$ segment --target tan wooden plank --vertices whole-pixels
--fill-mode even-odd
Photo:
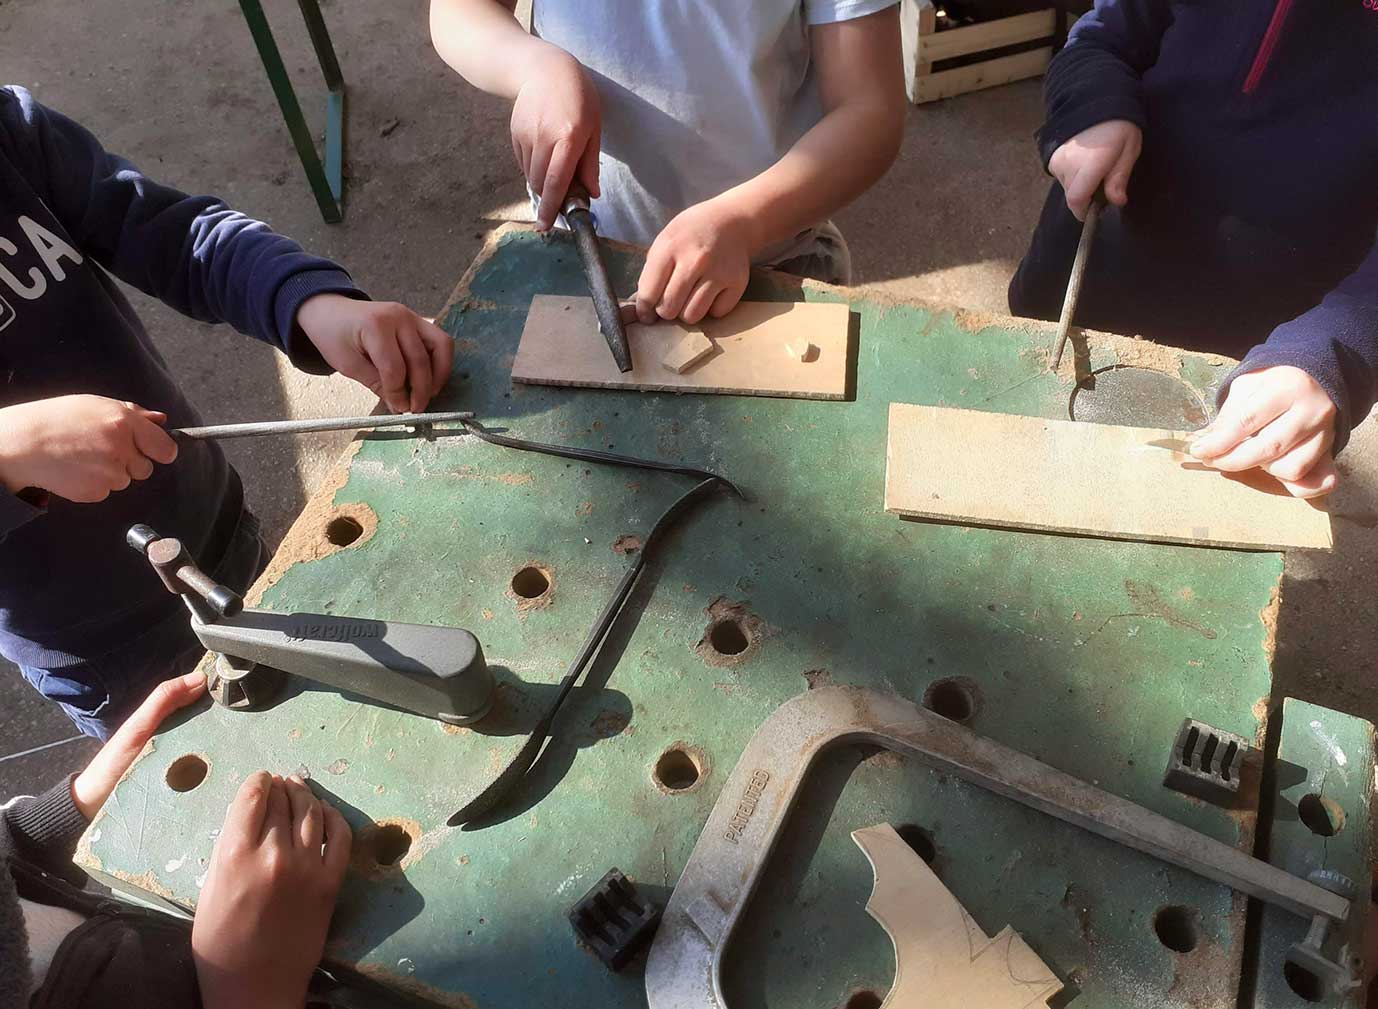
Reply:
[[[1047,68],[1052,56],[1051,46],[957,68],[915,77],[913,101],[917,103],[932,101],[954,96],[976,90],[1008,83],[1042,74]]]
[[[598,327],[591,299],[538,295],[532,301],[512,370],[513,380],[521,383],[695,393],[736,394],[838,400],[845,398],[850,348],[849,308],[844,304],[744,302],[723,319],[708,319],[695,328],[678,323],[626,326],[634,367],[630,373],[619,373]],[[715,345],[716,352],[680,375],[661,364],[686,337],[698,331]],[[804,339],[818,349],[806,361],[790,354],[785,348]]]
[[[1047,9],[926,34],[920,31],[918,57],[919,61],[931,63],[1054,36],[1056,29],[1056,12],[1052,7]]]
[[[1330,516],[1320,503],[1292,498],[1276,481],[1260,472],[1224,474],[1206,468],[1185,453],[1184,433],[895,403],[890,408],[884,509],[901,515],[983,525],[1140,540],[1278,550],[1294,547],[1331,548]]]
[[[896,953],[895,980],[881,1009],[1036,1009],[1064,987],[1053,972],[1008,924],[994,938],[987,935],[923,860],[905,842],[889,824],[882,824],[852,832],[852,837],[872,865],[875,885],[865,908],[890,936]]]

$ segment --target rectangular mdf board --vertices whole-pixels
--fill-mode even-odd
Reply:
[[[845,399],[850,353],[849,308],[844,304],[766,302],[743,302],[722,319],[706,319],[696,327],[667,322],[646,326],[634,323],[626,326],[634,370],[620,374],[600,331],[591,298],[538,295],[533,298],[512,369],[513,381],[534,384],[672,392],[713,393],[838,400]],[[688,334],[699,330],[714,343],[714,352],[679,375],[662,363]],[[819,350],[805,362],[788,349],[800,341],[812,342]]]
[[[1184,432],[1066,421],[938,407],[890,404],[884,509],[900,515],[964,523],[1150,541],[1278,550],[1294,547],[1331,548],[1330,516],[1319,504],[1290,497],[1278,482],[1259,471],[1230,475],[1207,469],[1184,452]]]

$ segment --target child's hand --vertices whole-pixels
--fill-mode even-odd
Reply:
[[[26,403],[0,409],[0,482],[12,493],[33,486],[74,502],[92,503],[104,500],[111,492],[126,489],[132,481],[148,479],[157,463],[169,464],[177,458],[178,445],[162,427],[167,415],[129,403],[92,395],[70,395]]]
[[[88,820],[92,819],[111,794],[115,786],[161,725],[171,714],[205,696],[206,678],[202,672],[194,672],[160,683],[102,747],[87,767],[73,779],[71,788],[75,805]]]
[[[709,315],[718,319],[731,311],[740,300],[749,280],[752,245],[750,220],[719,199],[691,206],[673,218],[657,237],[648,254],[640,277],[636,300],[636,313],[643,324],[679,318],[694,325]]]
[[[1123,207],[1128,201],[1127,187],[1132,170],[1142,149],[1142,132],[1138,126],[1126,120],[1109,120],[1086,129],[1058,147],[1049,162],[1048,170],[1063,186],[1068,207],[1078,220],[1084,220],[1091,201],[1103,186],[1108,202]]]
[[[539,195],[537,230],[544,231],[553,226],[571,184],[576,178],[593,197],[599,196],[599,157],[601,130],[601,106],[598,95],[579,61],[552,45],[517,92],[511,119],[511,136],[515,157],[533,192]]]
[[[298,778],[284,780],[260,771],[245,778],[227,812],[194,918],[192,948],[205,1009],[302,1009],[310,978],[322,955],[327,931],[349,858],[352,831],[337,810],[317,799]]]
[[[421,412],[449,378],[453,357],[453,342],[446,332],[401,304],[362,301],[335,294],[318,294],[301,303],[296,322],[333,369],[372,390],[394,413]]]
[[[1304,370],[1289,366],[1275,366],[1240,375],[1232,382],[1225,402],[1217,418],[1199,433],[1190,446],[1190,454],[1212,468],[1232,472],[1260,467],[1280,481],[1293,496],[1305,498],[1321,496],[1333,490],[1339,479],[1330,450],[1334,437],[1336,406],[1320,385]]]

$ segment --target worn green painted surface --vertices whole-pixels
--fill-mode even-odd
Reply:
[[[399,869],[349,877],[338,911],[329,954],[381,978],[466,996],[482,1007],[644,1005],[639,967],[615,977],[573,942],[565,912],[611,865],[664,898],[741,748],[770,710],[820,676],[921,697],[935,679],[961,676],[976,693],[973,728],[1217,837],[1248,846],[1253,822],[1162,789],[1159,781],[1176,729],[1186,714],[1252,739],[1270,679],[1264,618],[1282,570],[1280,556],[908,523],[882,512],[887,403],[895,400],[1064,417],[1070,387],[1044,371],[1049,328],[1027,331],[923,308],[858,301],[857,397],[851,403],[513,388],[507,376],[532,293],[580,294],[583,283],[572,246],[518,231],[504,235],[443,322],[460,339],[454,378],[439,409],[466,408],[520,436],[708,465],[744,483],[753,501],[715,498],[684,522],[651,567],[604,653],[558,723],[555,743],[504,820],[476,831],[446,828],[445,819],[521,736],[445,731],[439,724],[302,688],[265,713],[205,710],[159,738],[89,834],[90,861],[192,904],[223,811],[243,775],[262,766],[285,773],[302,766],[340,801],[355,826],[392,817],[415,822],[419,836]],[[1084,1009],[1233,1004],[1243,907],[1226,890],[894,756],[841,750],[816,773],[733,948],[726,982],[733,1007],[831,1007],[860,985],[885,990],[894,971],[889,939],[863,911],[872,877],[848,832],[879,821],[920,826],[934,840],[938,873],[990,934],[1009,922],[1077,990]],[[366,441],[335,501],[366,504],[378,515],[377,533],[329,557],[295,565],[266,593],[265,606],[468,626],[504,679],[502,732],[521,722],[559,677],[627,562],[612,546],[623,535],[642,535],[686,480],[575,464],[456,438]],[[759,623],[737,665],[710,666],[697,651],[715,599],[741,604]],[[665,795],[651,780],[656,758],[677,741],[701,747],[710,765],[695,790]],[[1174,955],[1154,938],[1153,914],[1168,903],[1197,909],[1205,939],[1194,954]],[[553,573],[549,606],[521,610],[507,591],[514,571],[535,560]],[[189,751],[206,755],[211,772],[196,790],[174,794],[163,781],[167,765]],[[1189,358],[1180,374],[1204,393],[1220,366]],[[618,253],[611,264],[630,290],[639,262]],[[798,291],[758,281],[748,297],[800,297]],[[1099,349],[1092,363],[1113,364],[1117,350]]]
[[[1278,753],[1276,802],[1269,838],[1268,861],[1303,877],[1316,870],[1329,870],[1350,879],[1359,898],[1350,927],[1335,932],[1326,951],[1332,957],[1363,955],[1363,932],[1372,884],[1372,811],[1374,752],[1374,727],[1366,720],[1289,698],[1284,703]],[[1275,908],[1262,910],[1255,1004],[1268,1009],[1301,1009],[1313,1005],[1358,1009],[1366,1004],[1363,988],[1342,994],[1325,989],[1314,976],[1284,966],[1287,949],[1304,938],[1309,922]]]

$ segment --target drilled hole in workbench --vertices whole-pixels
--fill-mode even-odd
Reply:
[[[851,994],[844,1004],[842,1009],[880,1009],[884,1000],[880,993],[871,989],[859,989]]]
[[[517,571],[511,580],[511,587],[513,594],[522,599],[535,599],[546,593],[550,587],[550,581],[548,575],[538,567],[528,566]]]
[[[975,686],[971,682],[961,678],[948,678],[935,681],[924,691],[923,706],[943,717],[958,723],[967,723],[975,715],[977,707],[977,695]]]
[[[1315,973],[1294,963],[1286,962],[1283,968],[1284,977],[1290,989],[1303,1001],[1317,1003],[1325,1001],[1327,996],[1325,985]]]
[[[1313,834],[1324,837],[1332,837],[1338,835],[1344,827],[1345,817],[1343,809],[1333,800],[1313,792],[1302,797],[1297,807],[1300,820]]]
[[[1153,920],[1153,928],[1160,942],[1169,949],[1178,953],[1191,953],[1200,943],[1200,930],[1197,912],[1193,909],[1182,906],[1166,906],[1157,910]]]
[[[742,625],[736,619],[724,619],[716,622],[710,626],[707,636],[709,645],[721,655],[739,655],[749,647],[750,641]]]
[[[408,853],[412,842],[410,835],[398,824],[382,824],[374,831],[369,839],[371,857],[377,866],[384,867],[395,865]]]
[[[332,544],[341,547],[350,545],[360,538],[364,531],[361,523],[354,518],[346,515],[334,517],[327,525],[325,533],[327,541]]]
[[[699,782],[703,772],[703,759],[699,753],[682,745],[678,744],[666,750],[657,761],[653,770],[653,778],[657,785],[667,792],[678,793],[690,790]]]
[[[167,769],[165,779],[168,787],[177,792],[188,792],[199,786],[205,779],[208,773],[209,767],[205,758],[197,754],[187,754],[174,761]]]
[[[927,831],[915,824],[906,824],[895,828],[898,835],[925,863],[932,865],[937,855],[936,846]]]

